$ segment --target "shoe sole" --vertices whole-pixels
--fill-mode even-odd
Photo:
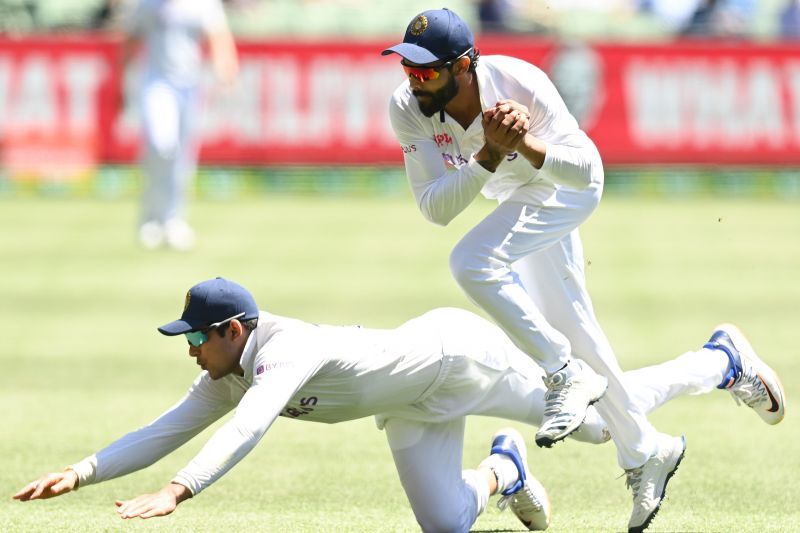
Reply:
[[[580,427],[586,419],[586,413],[579,423],[556,438],[552,438],[544,436],[535,438],[535,442],[539,448],[551,448],[556,443],[563,441]],[[587,404],[587,408],[597,402],[604,396],[607,389],[607,387],[600,396]]]
[[[667,474],[662,491],[661,497],[655,508],[642,525],[628,529],[628,533],[640,533],[646,530],[656,516],[666,496],[666,490],[670,480],[676,472],[686,453],[686,441],[685,436],[682,436],[683,450],[677,460],[674,468]]]
[[[757,356],[755,351],[741,330],[733,324],[725,323],[717,326],[714,331],[723,331],[728,334],[737,350],[744,355],[744,357],[768,369],[777,386],[777,390],[770,386],[759,372],[758,375],[769,395],[778,405],[778,417],[774,422],[766,419],[762,416],[760,416],[765,422],[771,425],[775,425],[782,421],[785,415],[785,396],[783,386],[777,374],[773,369]]]

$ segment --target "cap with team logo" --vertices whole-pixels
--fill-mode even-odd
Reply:
[[[159,327],[158,331],[167,336],[173,336],[199,330],[214,324],[234,318],[243,321],[258,318],[259,310],[253,297],[248,290],[236,283],[223,278],[218,277],[197,284],[190,288],[186,295],[183,313],[179,319]]]
[[[415,64],[423,65],[439,61],[454,59],[464,54],[474,47],[474,40],[472,32],[465,22],[455,12],[445,9],[426,11],[418,15],[412,20],[407,29],[402,43],[396,45],[382,51],[382,55],[388,55],[394,53]]]

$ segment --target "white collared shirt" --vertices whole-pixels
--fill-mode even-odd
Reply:
[[[398,87],[392,96],[389,109],[391,123],[404,154],[406,173],[419,208],[427,219],[442,225],[446,224],[465,208],[480,192],[486,197],[500,202],[511,201],[540,205],[560,187],[584,188],[603,181],[602,163],[596,147],[580,128],[547,75],[535,66],[521,60],[505,56],[480,56],[476,71],[482,110],[487,110],[503,99],[512,99],[528,107],[531,117],[529,133],[545,142],[548,148],[542,169],[535,169],[526,159],[516,152],[509,155],[493,173],[479,165],[473,156],[485,144],[480,116],[465,130],[457,121],[445,113],[442,123],[439,112],[428,118],[421,112],[407,80]]]
[[[218,429],[198,454],[173,480],[197,494],[229,470],[254,447],[278,416],[332,423],[384,413],[423,418],[436,415],[418,404],[441,382],[442,359],[445,354],[473,355],[488,368],[505,368],[508,364],[503,346],[513,346],[499,329],[473,314],[458,309],[438,309],[411,320],[396,329],[382,330],[357,327],[321,326],[262,312],[256,329],[248,338],[240,360],[244,376],[230,375],[213,381],[205,371],[197,378],[184,398],[150,424],[123,437],[71,467],[78,474],[80,486],[111,479],[148,466],[180,446],[236,406],[235,416]],[[500,347],[490,351],[484,343]]]

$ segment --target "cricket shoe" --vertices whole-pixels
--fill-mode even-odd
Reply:
[[[164,235],[166,244],[171,248],[178,251],[189,251],[194,247],[196,238],[194,231],[185,220],[176,217],[168,220],[164,224]]]
[[[686,446],[685,437],[672,437],[661,433],[658,437],[658,447],[656,453],[651,456],[645,464],[637,468],[626,470],[626,484],[633,492],[633,509],[628,528],[629,533],[638,533],[644,531],[649,525],[658,512],[665,495],[667,484],[676,471],[685,453]]]
[[[742,402],[757,412],[764,421],[771,425],[779,423],[784,417],[784,391],[780,380],[775,372],[757,356],[753,348],[740,330],[732,324],[722,324],[717,327],[704,348],[720,350],[726,354],[730,363],[730,368],[718,388],[728,390],[738,405]]]
[[[549,447],[568,436],[582,424],[586,416],[588,406],[594,403],[602,397],[607,387],[607,379],[597,374],[583,362],[573,358],[563,369],[542,378],[548,390],[544,397],[545,401],[544,415],[542,423],[535,437],[536,444],[540,447]]]
[[[153,250],[161,246],[164,242],[165,237],[163,227],[158,221],[150,220],[141,224],[138,230],[138,235],[139,241],[143,248],[149,250]]]
[[[530,530],[544,530],[548,528],[551,517],[551,505],[546,490],[538,480],[531,474],[527,464],[527,452],[522,435],[516,430],[512,428],[505,428],[498,431],[493,437],[490,455],[496,454],[503,455],[511,459],[517,469],[518,475],[516,481],[508,487],[500,491],[502,496],[496,505],[501,511],[510,506],[511,510],[524,525]]]

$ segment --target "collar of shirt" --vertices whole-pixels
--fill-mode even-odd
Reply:
[[[304,324],[300,321],[279,316],[261,310],[259,313],[259,319],[257,328],[253,331],[246,342],[243,352],[240,358],[240,365],[244,371],[244,378],[248,383],[252,383],[254,376],[254,365],[257,354],[263,349],[274,335],[288,327],[291,328],[296,324]]]
[[[475,73],[478,85],[482,112],[494,106],[498,100],[495,87],[489,69],[482,60],[477,65]]]
[[[264,313],[261,311],[259,318],[259,326],[250,335],[247,340],[242,354],[240,358],[240,365],[244,372],[244,377],[247,382],[252,383],[253,377],[253,364],[255,356],[258,351],[258,347],[259,343],[257,342],[258,332],[261,327],[262,320]]]

